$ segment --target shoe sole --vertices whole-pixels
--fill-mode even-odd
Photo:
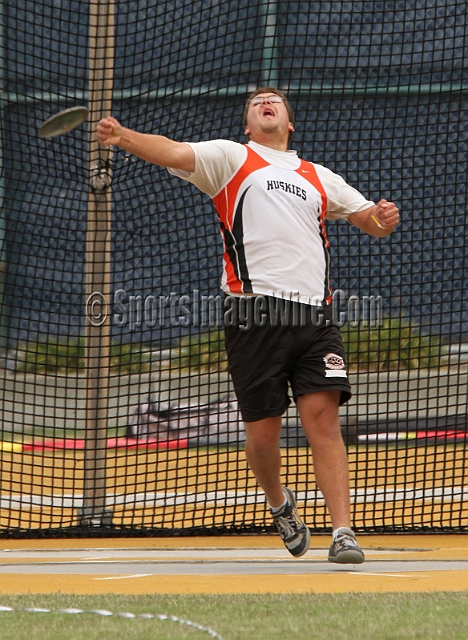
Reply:
[[[306,554],[309,549],[310,543],[310,531],[308,527],[307,526],[305,534],[306,542],[304,549],[299,553],[294,553],[294,550],[290,550],[286,545],[286,548],[293,557],[299,558]]]
[[[310,543],[310,531],[308,527],[306,527],[305,538],[306,536],[306,543],[304,549],[299,553],[294,553],[294,550],[291,550],[285,545],[286,548],[293,557],[297,558],[301,557],[306,554],[309,549]],[[288,497],[288,501],[292,504],[294,509],[296,509],[296,502],[294,493],[288,487],[282,487],[286,492]]]
[[[328,556],[328,561],[333,563],[342,564],[362,564],[365,560],[364,554],[358,552],[353,550],[350,550],[341,552],[338,557],[334,556]]]

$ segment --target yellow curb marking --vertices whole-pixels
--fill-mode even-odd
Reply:
[[[468,570],[449,570],[410,575],[411,579],[404,580],[391,574],[387,575],[380,574],[363,576],[358,573],[284,575],[182,575],[172,576],[150,575],[131,580],[119,579],[104,580],[104,578],[118,578],[118,576],[100,576],[100,581],[88,575],[54,575],[52,581],[49,576],[37,574],[2,574],[0,582],[0,594],[15,594],[34,593],[39,594],[56,593],[89,595],[111,593],[126,595],[172,594],[295,593],[364,593],[462,591],[468,591]]]

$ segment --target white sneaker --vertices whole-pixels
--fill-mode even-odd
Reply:
[[[308,551],[310,543],[310,531],[300,517],[297,511],[294,493],[289,489],[283,486],[283,490],[287,497],[287,504],[278,512],[272,513],[273,518],[277,529],[286,547],[291,554],[296,557],[301,557]]]
[[[360,564],[364,562],[365,556],[358,543],[352,530],[347,528],[340,528],[337,537],[332,543],[330,547],[328,558],[330,562],[342,564]]]

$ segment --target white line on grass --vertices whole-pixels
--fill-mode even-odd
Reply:
[[[108,577],[98,578],[94,578],[92,579],[98,581],[111,580],[116,580],[125,579],[138,578],[147,577],[155,575],[156,574],[136,574],[132,575],[118,576]]]
[[[382,573],[362,572],[355,572],[349,571],[345,573],[352,575],[382,577],[410,578],[418,577],[419,578],[427,578],[427,575],[419,575],[415,576],[416,572],[409,574]]]
[[[73,608],[69,608],[54,610],[36,607],[15,610],[14,608],[0,605],[0,612],[5,612],[24,611],[30,613],[52,613],[75,614],[93,614],[107,617],[112,616],[134,619],[138,618],[147,619],[157,619],[163,621],[169,620],[198,630],[206,633],[217,640],[223,640],[222,636],[212,629],[189,620],[182,619],[172,615],[168,616],[164,614],[134,614],[130,612],[124,612],[116,613],[106,610],[84,610]]]

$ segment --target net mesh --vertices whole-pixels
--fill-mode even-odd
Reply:
[[[1,0],[1,183],[0,457],[1,471],[0,535],[126,535],[271,531],[271,522],[265,500],[245,462],[242,427],[223,352],[219,288],[222,246],[212,202],[191,185],[121,150],[95,152],[94,131],[112,96],[112,113],[127,127],[189,141],[226,138],[244,142],[242,112],[249,91],[270,84],[285,90],[297,115],[293,147],[302,157],[327,166],[370,199],[388,198],[400,207],[403,222],[387,240],[371,239],[343,221],[328,224],[336,308],[347,350],[353,398],[340,414],[350,464],[353,525],[358,531],[467,531],[467,514],[467,257],[467,2],[459,0],[417,0],[370,2],[305,2],[261,0],[164,0],[114,1]],[[314,477],[312,459],[293,407],[285,414],[282,438],[282,482],[296,491],[299,507],[313,532],[330,530],[330,521]],[[63,136],[44,139],[37,135],[38,126],[55,112],[80,104],[92,105],[89,121]],[[90,218],[110,207],[111,229],[99,246]],[[111,274],[108,292],[90,290],[90,268]]]

